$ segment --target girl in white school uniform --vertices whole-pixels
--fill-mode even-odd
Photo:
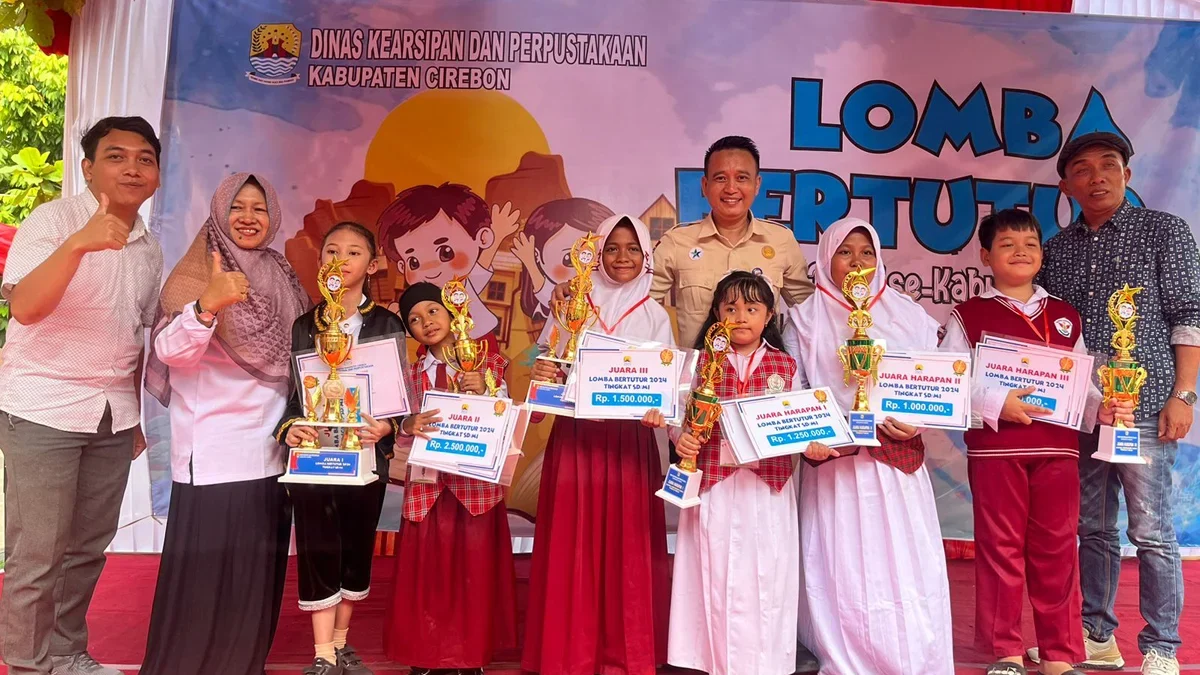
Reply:
[[[677,434],[676,447],[681,457],[695,457],[703,474],[700,505],[680,512],[672,588],[668,663],[717,675],[791,675],[795,669],[797,606],[799,591],[799,529],[795,491],[790,483],[794,465],[791,457],[765,459],[752,466],[731,466],[719,420],[710,439],[702,445],[690,433]],[[717,284],[711,312],[695,346],[702,350],[705,333],[717,321],[728,318],[739,324],[730,332],[733,350],[723,365],[723,377],[716,391],[722,400],[793,389],[796,361],[782,350],[782,341],[774,311],[777,299],[765,278],[748,272],[733,272]],[[700,369],[707,363],[707,355],[701,355]]]
[[[800,499],[803,590],[799,626],[800,640],[817,655],[824,675],[951,675],[954,671],[948,582],[940,528],[919,429],[886,417],[876,432],[881,447],[829,449],[817,443],[811,444],[801,471]],[[818,247],[816,293],[790,311],[783,338],[798,361],[802,387],[828,386],[844,411],[852,407],[855,384],[845,384],[837,347],[852,335],[847,323],[850,309],[839,290],[849,270],[873,268],[870,337],[885,340],[888,350],[935,351],[939,326],[914,300],[883,285],[886,275],[875,230],[867,222],[853,218],[840,220],[823,233]]]

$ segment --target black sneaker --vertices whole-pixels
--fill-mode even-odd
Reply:
[[[337,659],[337,664],[345,675],[374,675],[373,671],[367,668],[352,646],[348,645],[335,651]]]
[[[332,663],[322,658],[317,657],[310,666],[303,671],[303,675],[343,675],[343,669],[340,665]]]

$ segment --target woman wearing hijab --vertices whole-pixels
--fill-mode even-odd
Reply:
[[[665,663],[669,604],[669,566],[663,503],[653,495],[663,481],[661,452],[654,430],[637,421],[594,421],[557,417],[545,449],[532,570],[522,668],[548,675],[653,675],[657,664]],[[591,303],[599,314],[593,330],[640,343],[674,344],[668,313],[648,296],[653,273],[649,231],[637,217],[617,214],[600,224],[601,264],[592,277]],[[546,381],[562,377],[550,361],[538,361],[532,377]]]
[[[170,410],[172,485],[167,529],[150,624],[147,653],[141,672],[150,675],[262,675],[281,606],[292,515],[285,489],[277,480],[285,469],[283,450],[270,431],[283,413],[290,390],[291,324],[308,306],[308,299],[284,256],[269,248],[282,224],[276,191],[263,178],[240,172],[224,179],[212,199],[210,216],[163,286],[146,375],[146,389]]]
[[[950,674],[954,672],[948,582],[937,513],[919,429],[887,417],[876,428],[881,447],[839,449],[836,455],[818,444],[816,455],[832,458],[804,466],[800,490],[801,543],[804,584],[801,595],[799,638],[819,657],[822,675]],[[849,270],[873,268],[870,337],[885,341],[889,350],[935,351],[939,326],[914,300],[884,285],[886,275],[877,233],[869,223],[849,217],[832,225],[822,236],[818,245],[816,292],[802,304],[791,309],[784,335],[785,345],[796,357],[804,387],[829,386],[844,412],[851,407],[855,385],[845,385],[837,348],[853,333],[847,324],[850,309],[841,292],[841,284]]]

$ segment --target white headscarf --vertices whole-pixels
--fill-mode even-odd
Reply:
[[[613,335],[628,339],[674,345],[669,315],[659,303],[648,297],[653,277],[653,253],[648,229],[637,217],[626,214],[617,214],[602,222],[597,231],[600,241],[599,249],[601,256],[608,238],[615,228],[626,220],[632,225],[644,257],[642,274],[627,282],[619,283],[610,277],[601,262],[592,275],[593,288],[589,296],[593,305],[599,309],[599,320],[591,327],[593,331],[606,332],[604,325],[613,330]],[[554,323],[553,317],[548,321],[538,342],[547,345],[549,332]],[[560,326],[560,350],[566,338]]]
[[[876,268],[871,283],[873,305],[869,308],[874,324],[867,332],[871,338],[885,340],[887,349],[893,351],[910,350],[931,351],[937,349],[939,324],[917,303],[908,296],[886,286],[886,273],[878,235],[870,224],[860,219],[846,218],[835,223],[820,236],[816,264],[816,290],[804,303],[789,310],[788,319],[799,341],[800,353],[795,355],[806,375],[810,387],[829,386],[843,409],[848,411],[853,401],[854,385],[843,385],[843,367],[836,350],[853,332],[847,325],[850,309],[832,276],[832,260],[837,250],[852,231],[861,228],[869,234],[876,253]]]

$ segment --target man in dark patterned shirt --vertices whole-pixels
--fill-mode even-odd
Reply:
[[[1141,318],[1135,328],[1137,347],[1133,355],[1149,372],[1136,416],[1141,433],[1141,454],[1149,464],[1112,464],[1092,459],[1098,443],[1097,434],[1083,435],[1080,447],[1081,508],[1079,533],[1087,667],[1121,667],[1124,663],[1113,636],[1118,624],[1113,608],[1120,569],[1119,533],[1117,529],[1118,493],[1123,486],[1128,510],[1128,536],[1138,550],[1141,612],[1147,624],[1137,637],[1140,650],[1146,655],[1142,673],[1169,674],[1179,672],[1175,654],[1180,644],[1178,628],[1183,601],[1182,570],[1171,505],[1172,473],[1178,442],[1191,428],[1200,351],[1200,253],[1187,223],[1174,215],[1134,206],[1125,197],[1132,151],[1126,141],[1116,134],[1093,132],[1066,143],[1059,157],[1060,190],[1080,204],[1082,215],[1047,243],[1038,284],[1073,305],[1082,317],[1086,344],[1099,361],[1107,360],[1114,328],[1106,310],[1109,296],[1125,284],[1144,288],[1136,297]]]

